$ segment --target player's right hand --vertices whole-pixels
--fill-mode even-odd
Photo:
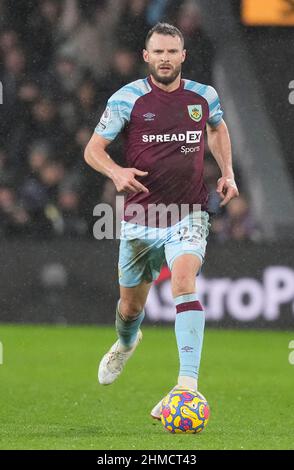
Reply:
[[[112,179],[115,185],[118,192],[124,191],[130,193],[138,193],[142,192],[149,193],[149,189],[139,182],[135,177],[138,176],[144,177],[144,176],[148,175],[148,172],[139,170],[135,168],[119,168],[114,172]]]
[[[222,201],[219,206],[224,206],[232,199],[239,196],[239,192],[236,184],[234,178],[230,177],[223,176],[217,180],[217,192],[220,196],[222,200]]]

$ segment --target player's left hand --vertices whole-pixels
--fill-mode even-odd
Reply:
[[[222,200],[220,204],[220,206],[225,206],[232,198],[237,197],[239,196],[239,192],[237,186],[233,177],[227,177],[223,176],[217,180],[217,187],[216,191],[220,196]]]

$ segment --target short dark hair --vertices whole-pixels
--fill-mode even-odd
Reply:
[[[147,34],[145,42],[145,47],[147,48],[148,43],[151,37],[154,33],[165,35],[169,35],[173,37],[178,36],[181,40],[184,48],[184,39],[183,35],[179,29],[171,24],[158,22],[158,23],[151,28]]]

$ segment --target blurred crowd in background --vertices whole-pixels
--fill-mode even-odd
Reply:
[[[196,2],[189,0],[86,0],[45,0],[33,1],[5,0],[0,3],[0,76],[4,91],[1,109],[0,144],[0,237],[25,236],[36,237],[68,236],[73,237],[92,236],[94,206],[103,201],[114,205],[116,193],[113,183],[87,166],[83,159],[83,151],[103,111],[108,97],[122,86],[147,74],[141,55],[146,34],[157,21],[168,21],[177,26],[183,32],[188,55],[183,68],[183,76],[202,83],[213,84],[212,71],[216,49],[202,29],[201,12]],[[211,238],[217,241],[259,239],[259,233],[251,215],[247,200],[243,193],[242,182],[237,173],[237,181],[241,189],[241,197],[233,200],[226,209],[219,210],[219,200],[215,191],[217,178],[221,175],[208,150],[204,176],[210,192],[210,210],[217,213],[212,222]],[[114,159],[123,165],[121,145],[119,140],[111,144],[109,152]]]

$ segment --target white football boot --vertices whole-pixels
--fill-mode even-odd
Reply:
[[[118,351],[119,341],[118,339],[110,349],[103,357],[99,365],[98,374],[98,379],[99,383],[103,385],[107,385],[113,383],[121,373],[127,361],[131,356],[142,339],[142,334],[141,330],[138,330],[137,338],[133,346],[129,351],[124,352]]]
[[[161,399],[152,409],[150,414],[152,418],[157,420],[161,420],[161,413],[162,403],[163,399]]]
[[[161,414],[162,404],[164,397],[153,407],[150,414],[152,418],[157,420],[161,420]],[[170,393],[174,390],[178,389],[182,389],[186,390],[190,387],[186,387],[182,385],[177,385],[168,393]],[[197,391],[193,388],[190,388],[193,391]]]

